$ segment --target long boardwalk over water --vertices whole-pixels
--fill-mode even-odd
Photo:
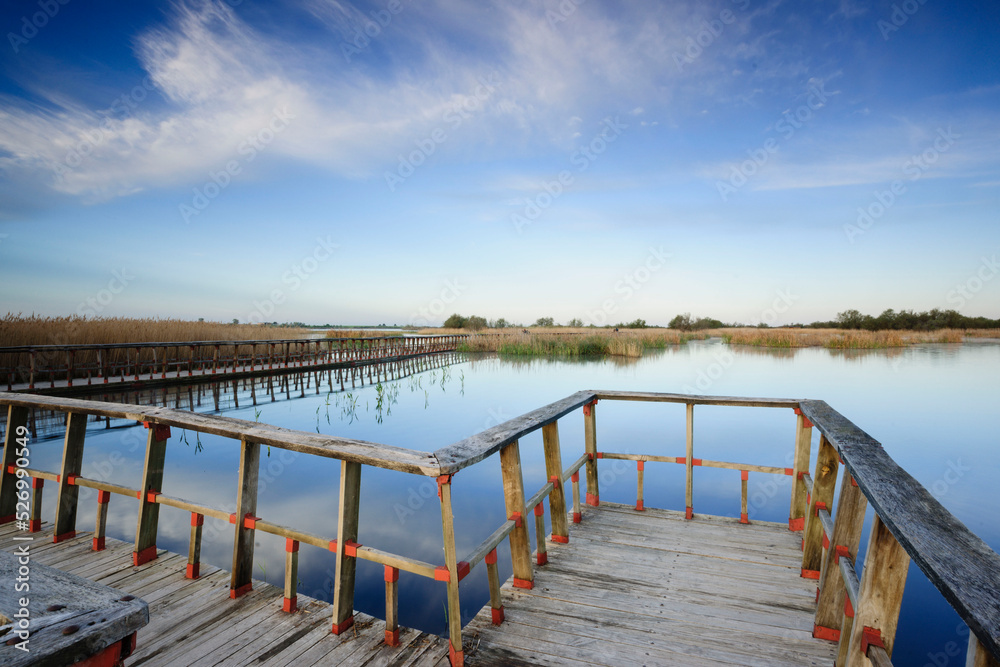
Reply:
[[[0,393],[0,404],[8,407],[0,487],[0,544],[11,550],[16,539],[38,536],[37,561],[71,569],[102,584],[133,592],[149,603],[151,631],[141,630],[134,664],[244,664],[551,664],[830,664],[850,667],[889,666],[910,562],[920,568],[970,628],[969,666],[992,667],[1000,664],[1000,557],[889,457],[880,444],[822,401],[587,390],[578,392],[431,453],[162,407],[111,403],[17,393]],[[441,513],[443,564],[424,561],[359,543],[362,469],[368,466],[436,480]],[[295,516],[296,527],[256,515],[262,445],[341,462],[336,535],[320,534],[314,516]],[[696,458],[694,415],[697,406],[760,408],[795,411],[792,467]],[[240,455],[233,511],[173,495],[163,467],[173,426],[230,439]],[[686,418],[684,453],[622,453],[598,447],[597,401],[683,404]],[[141,483],[87,478],[82,467],[88,420],[95,418],[142,421],[148,429]],[[458,553],[451,487],[463,483],[462,471],[498,454],[504,512],[495,531],[467,553]],[[447,591],[448,641],[422,636],[398,625],[399,571],[441,583]],[[740,484],[740,518],[720,519],[695,513],[694,471],[706,467],[720,469]],[[787,527],[748,520],[748,475],[790,475],[792,486]],[[30,416],[38,409],[66,413],[62,462],[57,472],[30,467]],[[651,462],[685,467],[684,513],[644,508],[644,467]],[[331,606],[296,595],[300,546],[332,552],[335,558]],[[31,610],[33,623],[59,627],[93,655],[107,647],[104,620],[75,625],[72,608],[58,604]],[[634,461],[638,471],[635,509],[601,501],[598,474],[602,459]],[[385,613],[381,622],[355,612],[355,578],[359,559],[384,567]],[[283,590],[252,580],[257,531],[286,540]],[[207,519],[234,525],[231,572],[201,567],[202,527]],[[188,558],[157,550],[158,511],[162,505],[191,513]],[[139,500],[135,542],[127,545],[106,537],[108,504],[113,494]],[[461,624],[460,581],[480,565],[486,567],[490,603],[467,627]],[[547,482],[528,497],[522,472],[519,440],[541,430]],[[99,491],[94,534],[77,532],[79,487]],[[561,445],[558,422],[580,410],[584,418],[584,442]],[[42,527],[42,491],[47,480],[56,487],[54,526]],[[874,510],[860,578],[855,566],[868,507]],[[18,604],[10,586],[0,589],[0,612],[13,619]],[[512,578],[501,588],[497,549],[510,549]],[[0,644],[0,664],[21,657],[10,641]],[[536,550],[532,553],[528,524],[533,516]],[[819,449],[812,455],[813,428],[819,430]],[[546,531],[546,504],[552,529]]]

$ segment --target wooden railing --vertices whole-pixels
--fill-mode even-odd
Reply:
[[[398,645],[398,578],[400,570],[446,583],[451,663],[464,664],[458,583],[482,562],[486,565],[494,624],[504,620],[496,551],[505,540],[510,546],[514,587],[532,588],[535,568],[545,564],[544,501],[548,499],[553,543],[568,542],[570,522],[581,520],[579,470],[586,470],[586,503],[600,505],[598,472],[601,459],[634,459],[640,472],[636,510],[643,511],[642,474],[646,462],[682,463],[686,469],[686,518],[694,519],[693,479],[695,467],[741,470],[741,522],[748,523],[746,491],[749,472],[792,476],[789,529],[803,532],[802,576],[818,582],[814,637],[840,642],[838,665],[889,665],[908,567],[913,560],[970,627],[969,665],[997,665],[1000,654],[1000,557],[953,516],[885,453],[880,444],[822,401],[701,396],[617,391],[582,391],[431,453],[294,431],[256,423],[165,408],[0,393],[0,405],[8,406],[7,430],[0,484],[0,520],[25,522],[30,530],[40,529],[41,490],[46,479],[59,485],[53,532],[56,543],[75,533],[78,487],[97,488],[99,505],[93,547],[102,548],[110,494],[138,497],[140,504],[133,559],[136,565],[154,559],[158,510],[161,504],[192,512],[187,576],[197,578],[204,517],[236,524],[229,595],[237,597],[250,590],[255,530],[286,538],[285,611],[294,611],[299,545],[311,545],[335,552],[332,631],[339,635],[353,624],[355,565],[359,558],[385,566],[387,644]],[[444,565],[433,564],[358,544],[361,469],[366,465],[437,478],[442,513]],[[268,521],[255,515],[260,445],[341,460],[336,538],[318,535]],[[793,468],[696,459],[693,412],[698,405],[781,408],[795,411]],[[239,440],[240,462],[235,513],[164,494],[163,463],[170,427],[179,427]],[[680,403],[686,406],[685,456],[604,452],[597,447],[596,410],[598,400]],[[138,489],[81,477],[86,416],[90,415],[137,420],[149,426],[143,478]],[[506,519],[461,561],[456,551],[451,486],[457,473],[495,454],[500,456]],[[30,410],[39,408],[66,412],[66,437],[61,469],[56,473],[23,467],[18,449]],[[518,440],[540,429],[548,482],[526,498]],[[583,412],[584,440],[580,456],[564,467],[557,420],[579,410]],[[867,504],[876,511],[861,577],[857,578],[855,566]],[[534,515],[538,549],[533,564],[526,520],[529,509]],[[815,470],[809,473],[813,427],[821,432]],[[565,483],[572,484],[572,514],[568,511]],[[841,490],[836,511],[832,506],[838,478]],[[34,492],[29,504],[27,477]]]
[[[297,339],[229,341],[202,341],[0,347],[0,377],[5,378],[9,391],[15,384],[27,382],[29,389],[35,389],[36,382],[55,387],[57,381],[73,386],[74,380],[86,380],[86,384],[107,383],[112,378],[143,380],[191,377],[196,373],[223,374],[258,370],[262,371],[323,365],[374,361],[403,356],[454,350],[463,335],[442,336]]]

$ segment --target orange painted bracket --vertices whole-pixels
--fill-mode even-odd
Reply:
[[[741,480],[744,481],[748,481],[749,475],[749,471],[745,470],[741,470]]]
[[[399,569],[391,566],[386,565],[384,571],[384,576],[385,582],[390,583],[394,583],[398,582],[399,576]]]
[[[290,598],[283,598],[282,611],[288,613],[294,613],[297,609],[297,596],[294,596]]]
[[[497,551],[495,547],[494,549],[485,556],[484,562],[488,565],[492,565],[497,563]]]
[[[535,516],[543,516],[544,510],[543,504],[540,502],[534,507],[533,511]]]
[[[533,589],[533,581],[521,579],[515,577],[513,580],[513,587],[528,590]]]
[[[495,625],[501,625],[505,619],[505,614],[503,605],[500,608],[496,609],[491,608],[492,622]]]
[[[230,599],[236,599],[248,593],[252,590],[252,582],[239,587],[235,589],[231,588],[230,593]]]
[[[437,483],[438,487],[438,496],[440,500],[442,497],[442,486],[446,484],[450,484],[453,474],[444,474],[446,475],[441,475],[436,478]]]
[[[814,638],[833,642],[839,642],[841,633],[842,632],[838,629],[829,628],[818,625],[814,625],[814,629],[812,635]]]
[[[156,559],[157,555],[157,550],[155,545],[150,546],[139,552],[133,552],[133,566],[139,566]]]
[[[849,618],[854,618],[855,614],[853,607],[850,601],[850,597],[845,592],[845,596],[844,615]]]
[[[98,490],[98,504],[105,504],[109,503],[110,499],[110,492],[102,490]]]
[[[880,630],[866,626],[862,630],[862,638],[861,645],[862,653],[867,656],[869,648],[872,645],[880,647],[884,649],[885,647],[882,639]]]
[[[580,482],[579,481],[579,472],[577,471],[571,475],[571,482],[576,483]]]
[[[294,553],[299,551],[300,545],[299,541],[295,540],[291,538],[286,538],[286,552],[290,553]]]
[[[685,516],[686,519],[689,520],[693,519],[693,508],[691,507],[686,507]]]
[[[599,506],[600,502],[599,499],[599,495],[595,494],[587,493],[586,496],[586,504],[592,506]]]
[[[820,571],[801,568],[801,577],[807,579],[818,580],[820,577]]]
[[[333,625],[331,630],[333,635],[340,635],[348,629],[354,624],[354,616],[352,615],[343,621],[342,623]]]
[[[569,540],[568,536],[562,536],[553,534],[551,537],[551,540],[556,543],[567,544]]]
[[[644,465],[645,461],[640,461],[635,462],[637,463],[637,470],[640,471],[644,471]]]

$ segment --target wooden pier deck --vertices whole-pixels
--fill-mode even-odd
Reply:
[[[501,588],[506,622],[494,627],[488,605],[466,628],[467,664],[584,665],[832,665],[837,653],[837,644],[812,638],[816,582],[800,578],[800,534],[789,532],[786,524],[755,522],[744,526],[736,519],[698,515],[686,522],[684,512],[650,509],[638,513],[630,506],[602,502],[600,507],[584,507],[583,522],[572,527],[569,544],[548,543],[548,563],[536,569],[533,590],[514,589],[510,580]]]
[[[755,522],[744,526],[734,519],[698,515],[686,522],[683,513],[649,508],[639,514],[632,507],[605,502],[598,508],[584,507],[582,522],[574,526],[569,544],[548,543],[548,564],[536,569],[534,590],[514,589],[511,579],[501,589],[506,621],[494,627],[488,603],[465,630],[466,665],[832,665],[838,645],[812,638],[816,583],[799,577],[800,537],[781,524]],[[150,604],[150,624],[138,633],[136,653],[125,663],[131,666],[187,665],[448,665],[448,640],[409,629],[401,629],[399,648],[384,645],[384,622],[359,613],[355,622],[358,633],[330,634],[331,605],[299,596],[299,613],[281,613],[282,589],[255,580],[253,592],[234,600],[228,599],[229,574],[206,564],[198,581],[184,578],[185,557],[162,551],[153,563],[132,567],[132,544],[107,538],[105,552],[92,552],[89,531],[56,546],[49,529],[36,533],[31,554],[40,562],[140,597]],[[14,524],[0,526],[0,548],[13,549]]]

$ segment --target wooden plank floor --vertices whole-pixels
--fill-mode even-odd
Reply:
[[[140,597],[149,603],[150,623],[137,634],[137,651],[125,662],[130,667],[178,666],[212,666],[241,667],[245,665],[278,666],[295,665],[405,666],[410,667],[448,665],[448,640],[409,629],[400,628],[401,647],[395,648],[384,645],[384,622],[360,613],[356,615],[355,631],[338,638],[330,633],[332,614],[331,605],[299,595],[299,611],[291,615],[281,611],[282,591],[274,586],[255,580],[254,590],[237,600],[229,600],[229,573],[202,563],[202,578],[193,581],[184,577],[187,558],[160,549],[156,561],[134,568],[131,561],[132,544],[108,538],[105,552],[91,551],[92,534],[81,532],[76,538],[54,545],[50,526],[33,535],[34,542],[13,542],[13,535],[25,536],[12,523],[0,526],[0,549],[13,550],[16,545],[30,544],[31,560],[76,574]]]
[[[536,569],[534,590],[514,589],[509,579],[501,590],[507,618],[503,626],[492,626],[488,604],[463,632],[467,665],[832,665],[837,646],[811,637],[816,582],[800,578],[800,533],[789,533],[786,525],[756,522],[745,526],[732,519],[699,515],[687,522],[680,512],[650,509],[640,513],[628,506],[604,503],[600,508],[584,507],[584,521],[571,527],[569,544],[548,543],[549,564]],[[183,578],[186,557],[161,551],[156,561],[137,568],[131,566],[131,544],[108,538],[105,552],[91,552],[89,532],[58,545],[51,544],[51,528],[36,534],[31,547],[32,559],[139,596],[150,604],[150,624],[139,633],[137,651],[127,662],[128,667],[166,665],[329,665],[447,666],[448,640],[409,629],[401,629],[402,648],[387,647],[383,640],[384,622],[362,614],[357,614],[356,631],[339,638],[330,634],[331,605],[300,596],[298,614],[281,613],[281,589],[256,581],[252,592],[235,601],[228,599],[229,573],[203,564],[203,575],[197,582]],[[0,526],[0,549],[14,549],[14,525]]]
[[[628,506],[602,502],[601,508],[586,507],[582,523],[571,526],[569,545],[547,543],[549,563],[535,570],[535,587],[531,592],[513,588],[509,579],[501,591],[507,621],[493,627],[487,605],[465,629],[467,665],[824,665],[833,664],[837,645],[812,638],[816,582],[800,578],[800,533],[789,533],[787,525],[757,522],[743,526],[735,519],[698,516],[686,522],[682,512],[648,509],[641,513]]]

